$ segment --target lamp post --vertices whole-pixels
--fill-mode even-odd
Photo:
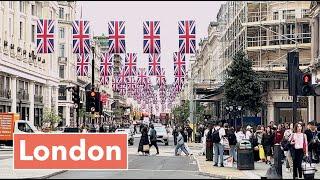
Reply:
[[[23,93],[21,89],[18,91],[18,93],[19,105],[19,109],[20,119],[22,119],[22,97],[23,99],[22,94]]]
[[[229,122],[230,120],[230,116],[232,116],[234,120],[234,127],[235,129],[237,125],[236,120],[236,116],[233,116],[237,113],[240,113],[241,122],[241,126],[243,125],[242,114],[241,115],[242,110],[242,106],[237,106],[229,105],[231,106],[226,106],[226,110],[229,115]]]

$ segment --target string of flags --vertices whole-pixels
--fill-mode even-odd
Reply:
[[[110,81],[112,82],[112,88],[114,92],[118,92],[122,96],[127,96],[133,98],[136,102],[140,104],[142,109],[151,111],[153,108],[158,111],[160,108],[157,102],[160,102],[162,112],[166,107],[170,109],[177,94],[182,91],[185,80],[187,74],[186,69],[186,59],[185,54],[194,54],[196,51],[196,32],[195,21],[191,20],[178,21],[178,37],[179,51],[173,53],[174,79],[174,84],[167,84],[164,68],[161,67],[161,51],[160,28],[160,21],[143,21],[143,53],[149,54],[148,59],[148,68],[137,68],[137,53],[127,52],[126,51],[125,21],[112,21],[108,22],[108,43],[109,47],[108,51],[103,54],[100,60],[99,77],[101,85],[109,85]],[[89,54],[91,53],[90,34],[90,26],[89,21],[83,20],[76,20],[72,22],[72,45],[73,53],[77,54],[77,76],[87,76],[89,68]],[[55,45],[55,41],[54,37],[55,31],[55,21],[48,19],[39,19],[37,22],[37,34],[36,38],[37,46],[37,53],[41,54],[54,53]],[[120,68],[120,72],[117,73],[113,72],[114,62],[114,54],[124,54],[124,67]],[[151,82],[151,77],[156,77],[156,90]]]

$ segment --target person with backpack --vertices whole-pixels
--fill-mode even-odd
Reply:
[[[230,148],[229,152],[230,156],[232,156],[234,160],[235,163],[237,160],[236,147],[237,141],[234,129],[233,127],[230,127],[227,134],[228,139]]]
[[[223,124],[219,123],[214,129],[214,130],[212,134],[212,139],[214,144],[215,160],[214,166],[218,167],[219,157],[220,155],[220,167],[224,167],[223,162],[223,152],[224,154],[223,140],[222,138],[226,135],[225,133],[225,129],[222,127],[220,126]]]

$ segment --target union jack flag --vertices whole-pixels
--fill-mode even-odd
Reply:
[[[128,76],[136,76],[137,72],[137,54],[135,53],[126,53],[125,60],[125,75]]]
[[[182,76],[175,76],[175,91],[180,92],[182,89],[184,82],[185,78]]]
[[[196,38],[195,25],[195,21],[191,20],[187,20],[185,21],[179,21],[179,43],[179,52],[182,53],[190,54],[193,53],[193,55],[196,51]]]
[[[122,96],[126,95],[126,89],[127,91],[126,87],[126,84],[119,84],[119,94]]]
[[[113,76],[112,84],[112,88],[114,92],[119,92],[119,77],[117,76]]]
[[[119,84],[126,84],[126,79],[125,70],[126,69],[122,68],[119,75]]]
[[[157,74],[157,80],[156,78],[157,84],[161,90],[165,85],[166,83],[165,71],[164,68],[163,69],[162,67],[160,72],[158,76]]]
[[[126,49],[125,42],[125,22],[123,21],[110,21],[108,24],[108,30],[109,34],[108,41],[110,52],[111,53],[125,53]]]
[[[178,52],[174,52],[174,75],[179,76],[185,76],[186,72],[186,62],[185,55]]]
[[[83,53],[81,54],[77,54],[77,76],[87,76],[89,67],[89,54],[85,54]]]
[[[73,53],[90,53],[90,42],[89,21],[80,20],[76,20],[72,22],[73,29],[72,33],[73,41]]]
[[[53,53],[54,51],[54,25],[55,21],[53,20],[43,19],[39,19],[37,22],[37,53]]]
[[[112,74],[113,55],[112,57],[112,55],[108,53],[104,53],[101,59],[100,66],[100,83],[104,85],[110,84],[109,83],[109,76],[113,75]]]
[[[143,24],[143,39],[143,52],[146,53],[159,53],[161,52],[160,39],[160,21],[145,21]]]
[[[149,64],[148,69],[150,77],[151,76],[155,76],[160,75],[161,71],[160,60],[160,54],[150,54],[149,57]]]
[[[146,71],[146,69],[144,68],[139,68],[138,76],[137,83],[139,85],[143,85],[143,87],[146,83],[147,76]]]
[[[127,77],[127,88],[128,92],[134,92],[136,89],[136,84],[135,77]]]

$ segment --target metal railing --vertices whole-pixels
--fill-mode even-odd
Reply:
[[[1,89],[0,92],[0,96],[1,98],[5,98],[10,99],[11,97],[11,90],[3,89]]]
[[[18,91],[16,95],[17,95],[17,99],[22,100],[29,101],[29,95],[25,90],[21,90],[19,91]]]
[[[43,96],[41,95],[34,95],[34,101],[37,102],[43,103]]]

